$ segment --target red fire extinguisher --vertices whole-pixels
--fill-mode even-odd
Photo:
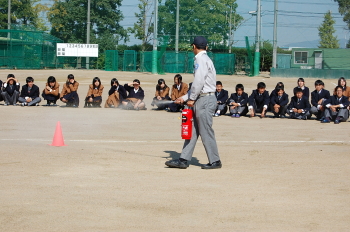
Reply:
[[[193,114],[192,109],[186,108],[182,111],[182,128],[181,133],[182,139],[190,140],[192,136],[192,128]]]

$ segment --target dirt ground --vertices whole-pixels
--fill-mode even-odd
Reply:
[[[287,119],[233,118],[222,116],[214,119],[214,127],[223,166],[221,170],[201,170],[200,165],[208,162],[203,146],[198,142],[190,167],[184,170],[166,168],[164,161],[179,157],[183,142],[180,137],[180,114],[152,110],[150,104],[153,97],[157,80],[163,78],[171,85],[174,74],[154,75],[146,73],[113,72],[78,70],[0,70],[0,79],[5,80],[8,73],[14,73],[22,85],[27,76],[33,76],[37,85],[42,89],[48,76],[54,75],[62,85],[69,73],[73,73],[79,83],[80,108],[0,106],[0,197],[0,231],[208,231],[274,231],[278,232],[313,231],[350,231],[350,162],[349,147],[350,123],[332,124],[322,124],[315,120],[300,121]],[[122,84],[139,78],[146,94],[147,111],[130,111],[115,109],[83,108],[83,99],[94,76],[100,77],[105,88],[103,97],[105,101],[112,77],[117,77]],[[268,91],[272,90],[278,81],[284,81],[289,96],[296,85],[296,79],[262,77],[232,76],[218,76],[218,80],[222,81],[225,89],[232,93],[237,83],[243,83],[249,95],[259,81],[266,81]],[[60,121],[66,145],[62,147],[50,147],[57,121]],[[337,80],[326,79],[326,89],[333,89]],[[191,74],[183,74],[184,82],[189,83],[193,78]],[[306,85],[312,90],[315,79],[306,79]]]

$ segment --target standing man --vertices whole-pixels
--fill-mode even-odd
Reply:
[[[195,53],[194,70],[194,80],[191,87],[189,97],[187,104],[189,107],[193,107],[193,123],[192,138],[189,140],[185,140],[182,152],[179,159],[168,161],[164,164],[172,168],[178,168],[185,169],[188,167],[191,160],[198,137],[200,135],[210,163],[202,166],[202,169],[214,169],[221,168],[222,166],[219,155],[214,132],[212,125],[213,120],[212,116],[215,112],[217,105],[217,101],[215,96],[216,86],[216,71],[212,61],[208,56],[206,51],[207,49],[207,40],[203,37],[199,36],[194,39],[192,44],[194,55]],[[184,101],[184,98],[179,98],[175,101],[179,103]]]

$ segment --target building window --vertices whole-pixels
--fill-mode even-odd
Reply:
[[[294,64],[307,64],[308,62],[308,52],[301,51],[299,52],[300,51],[296,52],[298,51],[294,52]]]

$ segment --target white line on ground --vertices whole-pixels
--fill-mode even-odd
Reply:
[[[110,140],[65,140],[65,142],[86,142],[107,143],[183,143],[183,140],[175,141],[164,141],[160,140],[148,141],[130,141]],[[221,143],[350,143],[350,141],[300,141],[302,140],[294,141],[267,141],[269,140],[263,141],[221,141],[219,140],[216,142]],[[50,142],[53,140],[43,139],[0,139],[0,141],[33,141],[46,142]]]

